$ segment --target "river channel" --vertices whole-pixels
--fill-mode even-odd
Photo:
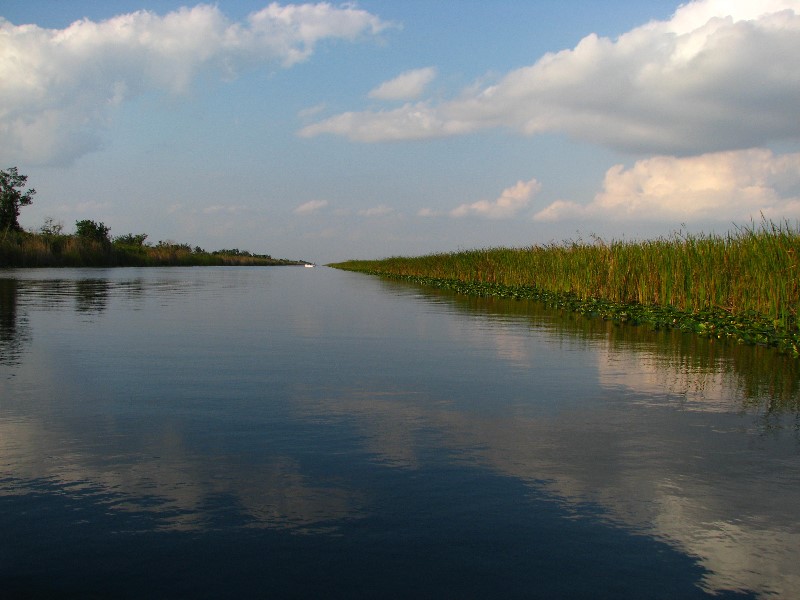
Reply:
[[[793,598],[800,589],[800,362],[764,348],[731,345],[686,334],[613,324],[547,309],[533,302],[474,298],[322,267],[0,270],[0,591],[13,598]]]

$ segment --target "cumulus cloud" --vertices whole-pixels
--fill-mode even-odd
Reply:
[[[419,209],[416,216],[425,218],[441,216],[442,213],[428,207]]]
[[[416,98],[420,96],[428,85],[436,76],[437,72],[434,67],[429,67],[407,71],[393,79],[385,82],[368,93],[369,97],[382,100],[407,100]]]
[[[475,216],[493,219],[500,219],[511,218],[527,206],[532,198],[541,188],[541,185],[535,178],[525,182],[519,181],[513,186],[504,189],[499,197],[492,201],[482,200],[469,204],[463,204],[454,209],[449,214],[454,217]]]
[[[607,171],[601,190],[587,206],[560,199],[533,215],[536,221],[552,221],[581,217],[623,220],[666,220],[674,222],[703,219],[724,221],[758,219],[760,214],[773,219],[800,217],[800,153],[776,155],[766,148],[714,153],[691,157],[660,156],[638,161],[630,169],[618,164]]]
[[[687,155],[760,146],[771,141],[800,137],[800,117],[797,100],[800,94],[800,2],[796,0],[701,0],[680,6],[670,20],[649,22],[614,39],[588,35],[572,49],[546,54],[532,65],[509,72],[491,85],[481,85],[465,90],[450,102],[412,101],[397,109],[345,112],[302,128],[300,135],[338,134],[360,142],[433,138],[465,134],[488,128],[505,128],[527,135],[558,132],[627,152]]]
[[[493,201],[481,200],[471,203],[465,203],[448,212],[449,216],[457,218],[471,216],[492,219],[503,219],[512,218],[529,205],[531,200],[541,189],[541,185],[535,178],[528,181],[519,181],[514,185],[503,190],[499,197]],[[424,217],[440,216],[442,213],[428,208],[424,208],[418,211],[417,216]]]
[[[326,107],[326,103],[319,103],[319,104],[303,109],[298,112],[298,117],[302,119],[308,119],[313,117],[324,111]]]
[[[225,79],[233,77],[242,69],[268,63],[286,68],[309,58],[321,41],[339,39],[352,41],[366,35],[375,35],[391,25],[352,5],[337,7],[327,3],[282,6],[274,3],[249,15],[244,22],[231,22],[216,6],[204,5],[181,9],[162,16],[144,10],[98,22],[83,19],[62,30],[40,28],[35,25],[15,25],[0,17],[0,140],[0,159],[61,163],[99,147],[99,131],[115,106],[147,91],[156,90],[174,94],[184,93],[201,73]]]
[[[293,210],[294,213],[300,215],[309,215],[315,213],[324,208],[328,206],[329,202],[326,200],[312,200],[307,202],[300,205]]]

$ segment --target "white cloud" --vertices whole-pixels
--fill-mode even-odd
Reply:
[[[385,205],[378,205],[380,206],[373,207],[366,209],[358,211],[358,215],[368,217],[374,217],[383,216],[394,213],[394,209]]]
[[[535,214],[534,221],[549,222],[560,221],[569,219],[582,217],[591,214],[591,210],[586,206],[567,200],[557,200]]]
[[[765,148],[707,154],[693,157],[660,156],[638,161],[630,169],[618,164],[607,171],[601,190],[587,206],[559,199],[534,215],[537,221],[554,221],[577,217],[610,219],[665,220],[675,222],[703,219],[725,221],[759,219],[761,214],[772,219],[800,217],[800,153],[776,155]]]
[[[326,200],[312,200],[307,202],[300,205],[293,210],[294,213],[300,215],[307,215],[312,214],[328,206],[329,202]]]
[[[377,142],[391,140],[423,139],[467,133],[476,129],[472,124],[444,119],[438,109],[425,102],[408,103],[399,108],[386,111],[348,112],[333,116],[320,122],[308,125],[300,130],[300,136],[311,137],[324,133],[343,135],[354,141],[367,142]]]
[[[323,40],[339,38],[353,41],[366,33],[374,35],[386,29],[389,25],[370,13],[356,8],[354,4],[345,4],[338,8],[326,2],[315,4],[289,5],[282,6],[274,2],[263,9],[250,15],[248,19],[249,29],[246,29],[242,38],[257,48],[268,49],[268,55],[280,56],[285,67],[307,59],[312,53],[317,43]],[[236,26],[237,33],[242,30]]]
[[[223,213],[232,214],[237,214],[248,211],[248,207],[241,205],[213,205],[205,207],[201,211],[202,213],[210,215]]]
[[[425,218],[441,216],[442,213],[433,209],[425,207],[427,208],[422,208],[417,212],[417,216]]]
[[[144,10],[97,22],[83,19],[60,31],[31,25],[16,26],[0,17],[0,144],[0,161],[22,159],[29,162],[65,163],[100,146],[99,133],[114,107],[146,91],[157,90],[175,94],[184,93],[202,72],[229,79],[242,69],[266,63],[289,67],[308,58],[320,42],[331,39],[355,40],[362,35],[375,35],[390,26],[374,15],[350,5],[336,7],[327,3],[280,6],[274,2],[240,23],[229,21],[215,5],[202,5],[181,9],[162,16]]]
[[[476,216],[493,219],[502,219],[514,217],[518,212],[527,207],[533,196],[541,189],[541,185],[535,178],[525,182],[519,181],[513,186],[505,189],[497,199],[492,201],[482,200],[469,204],[462,204],[448,213],[453,217]]]
[[[313,117],[324,111],[326,107],[326,103],[323,102],[313,106],[303,109],[298,112],[298,117],[302,119],[308,119]]]
[[[368,93],[369,97],[384,100],[405,100],[417,98],[422,94],[427,86],[436,76],[437,72],[434,67],[429,67],[407,71],[393,79],[385,82]]]
[[[465,134],[488,128],[506,128],[528,135],[555,131],[624,151],[663,154],[691,154],[759,146],[773,140],[796,139],[800,134],[800,77],[800,2],[796,0],[702,0],[680,6],[670,20],[649,22],[613,40],[590,34],[573,49],[544,55],[535,64],[509,72],[493,85],[475,86],[447,102],[420,101],[389,111],[346,112],[304,127],[299,133],[307,137],[331,132],[361,142],[430,138]]]

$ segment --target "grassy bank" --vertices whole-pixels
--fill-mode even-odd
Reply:
[[[102,267],[129,266],[252,266],[301,265],[303,261],[273,258],[267,255],[254,254],[236,249],[209,252],[197,247],[193,248],[186,244],[163,242],[154,245],[144,244],[143,239],[133,244],[120,241],[86,239],[76,235],[52,235],[23,232],[8,232],[0,237],[0,267],[76,267],[93,266]]]
[[[461,293],[535,299],[548,304],[594,316],[633,323],[648,323],[656,327],[674,327],[741,343],[770,345],[800,357],[800,330],[797,323],[800,306],[800,231],[788,225],[764,222],[758,227],[739,228],[725,236],[682,235],[641,242],[614,241],[570,242],[516,249],[494,248],[412,257],[395,257],[373,261],[349,261],[329,265],[337,268],[389,276],[452,289]]]

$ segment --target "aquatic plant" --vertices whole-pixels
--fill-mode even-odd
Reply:
[[[797,323],[800,306],[799,256],[800,252],[800,231],[786,222],[776,225],[765,220],[758,226],[738,227],[724,236],[675,234],[671,237],[639,242],[594,239],[590,242],[572,241],[514,249],[502,247],[368,261],[353,260],[329,265],[337,268],[408,279],[469,294],[536,299],[558,307],[619,322],[648,323],[655,327],[674,327],[739,343],[772,345],[800,357],[800,330]]]

